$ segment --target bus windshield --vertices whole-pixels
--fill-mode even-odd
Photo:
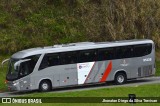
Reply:
[[[18,59],[13,59],[11,58],[9,62],[8,68],[7,79],[8,80],[13,80],[17,78],[18,78],[19,68],[18,60],[19,61]]]
[[[37,56],[32,56],[22,59],[17,59],[11,58],[9,62],[8,68],[8,72],[6,78],[8,81],[12,81],[18,79],[27,75],[28,75],[33,72],[35,66],[38,60],[40,55],[35,55]]]

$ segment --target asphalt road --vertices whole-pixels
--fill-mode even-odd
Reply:
[[[106,88],[122,87],[132,86],[136,86],[148,84],[160,83],[160,77],[146,77],[148,78],[143,78],[135,80],[128,81],[126,84],[120,85],[114,85],[113,82],[110,82],[102,84],[91,85],[83,86],[73,87],[63,88],[55,89],[52,91],[48,93],[56,92],[58,93],[67,92],[72,92],[76,91],[89,90],[95,89]],[[21,96],[34,93],[34,92],[38,92],[36,91],[32,91],[30,92],[25,92],[21,93],[13,92],[8,92],[0,93],[0,97],[10,97]]]

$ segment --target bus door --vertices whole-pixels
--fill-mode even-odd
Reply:
[[[19,64],[19,67],[16,67],[20,69],[18,69],[19,71],[19,79],[20,77],[19,82],[20,86],[20,90],[29,90],[31,86],[30,79],[30,74],[29,76],[30,72],[31,71],[33,71],[29,68],[32,67],[30,65],[30,61],[29,63],[30,59],[25,59],[27,60],[21,60],[16,64]]]

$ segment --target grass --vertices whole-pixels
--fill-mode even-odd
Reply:
[[[73,91],[62,93],[51,92],[47,93],[34,93],[26,95],[28,97],[128,97],[128,94],[136,94],[137,97],[160,97],[160,92],[158,92],[159,90],[160,84],[152,84],[148,85],[143,85],[137,86],[123,87],[109,88],[105,88],[93,90],[77,91]]]
[[[62,93],[56,93],[52,92],[48,93],[35,93],[24,96],[27,97],[128,97],[128,94],[136,94],[136,97],[159,97],[160,99],[160,92],[158,92],[159,90],[160,84],[152,84],[148,85],[144,85],[136,86],[125,87],[109,88],[105,88],[93,90],[81,91],[73,91]],[[120,106],[128,106],[132,104],[126,103],[115,103],[117,104],[111,103],[106,103],[108,104],[102,103],[69,103],[71,104],[63,103],[58,103],[50,104],[52,103],[47,103],[45,104],[38,104],[40,106],[52,106],[50,105],[58,106],[62,105],[67,106],[77,105],[79,106],[83,105],[90,106],[102,106],[106,105],[113,106],[119,105]],[[137,103],[136,102],[135,106],[160,106],[160,104],[156,103]],[[21,104],[21,106],[26,106],[26,104]],[[32,106],[35,106],[36,104],[32,104]],[[10,106],[8,103],[6,106]],[[17,104],[16,104],[17,106],[19,105]]]
[[[7,55],[2,55],[4,56],[0,56],[0,92],[6,91],[7,89],[5,88],[7,88],[5,84],[6,72],[7,68],[6,63],[2,69],[2,67],[1,62],[5,59],[9,58],[9,56]]]
[[[156,54],[155,52],[156,58],[156,76],[160,76],[160,50],[156,50]]]

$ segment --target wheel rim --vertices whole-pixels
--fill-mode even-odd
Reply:
[[[117,80],[119,83],[123,83],[124,81],[124,76],[123,75],[119,75],[117,78]]]
[[[49,87],[47,83],[43,83],[42,86],[42,87],[44,90],[48,90]]]

